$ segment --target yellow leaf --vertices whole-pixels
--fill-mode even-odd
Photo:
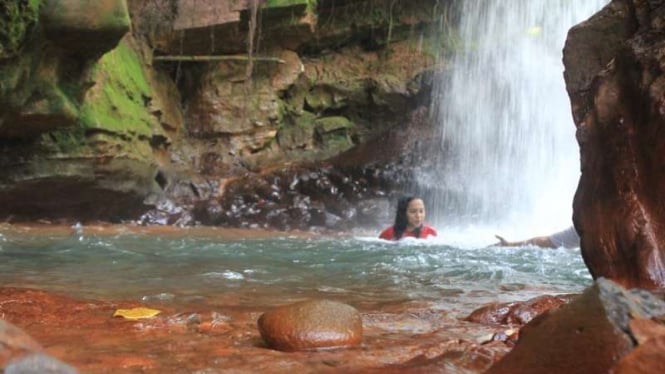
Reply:
[[[129,320],[136,320],[146,318],[150,318],[157,315],[162,312],[159,310],[141,307],[129,309],[118,309],[114,312],[113,317],[122,317]]]

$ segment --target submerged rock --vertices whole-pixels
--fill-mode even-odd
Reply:
[[[270,347],[285,351],[295,351],[328,348],[337,348],[355,346],[361,344],[363,333],[362,319],[359,312],[354,308],[346,304],[327,300],[309,300],[293,304],[278,307],[263,314],[258,321],[258,326],[260,334]]]

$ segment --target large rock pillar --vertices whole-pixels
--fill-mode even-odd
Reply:
[[[639,0],[614,0],[600,12],[587,21],[571,29],[564,50],[565,78],[570,97],[580,151],[582,172],[573,205],[575,226],[581,236],[581,251],[586,264],[594,278],[603,277],[610,278],[626,287],[661,288],[665,286],[665,75],[663,71],[665,64],[665,20],[662,16],[665,6]]]

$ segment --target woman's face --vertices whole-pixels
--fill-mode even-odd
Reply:
[[[407,229],[411,230],[420,226],[424,223],[425,215],[425,208],[424,203],[422,199],[414,199],[408,203],[406,214],[407,216]]]

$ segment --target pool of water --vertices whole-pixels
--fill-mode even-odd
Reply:
[[[260,307],[281,304],[309,297],[326,297],[358,306],[400,301],[427,300],[438,308],[464,314],[485,303],[524,300],[538,295],[580,292],[592,282],[578,249],[543,250],[531,247],[515,248],[460,247],[437,241],[409,240],[393,243],[366,237],[308,237],[280,234],[249,238],[214,231],[203,234],[183,229],[176,234],[149,231],[119,230],[101,233],[78,226],[67,230],[4,230],[0,235],[0,283],[4,286],[31,287],[63,292],[73,296],[100,299],[130,299],[159,303]]]

